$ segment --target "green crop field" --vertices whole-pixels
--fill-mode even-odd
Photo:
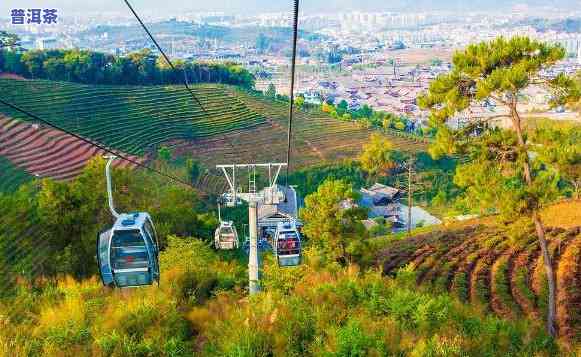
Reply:
[[[181,86],[92,86],[61,82],[0,79],[0,92],[3,98],[40,117],[92,140],[131,154],[143,154],[147,149],[168,141],[181,138],[201,138],[255,126],[264,122],[264,118],[249,109],[235,97],[226,93],[220,87],[209,85],[194,86],[193,91],[204,107],[205,111],[192,99],[190,94]],[[0,105],[0,112],[12,117],[25,120],[32,119],[8,107]]]
[[[218,135],[193,142],[176,145],[177,150],[191,153],[210,168],[216,164],[236,162],[285,161],[286,155],[288,120],[288,104],[280,102],[275,102],[266,98],[251,95],[243,91],[236,90],[232,87],[224,87],[225,91],[236,97],[252,110],[267,119],[267,123],[255,127],[250,130],[238,131],[223,135]],[[303,168],[322,163],[333,163],[339,160],[356,158],[372,133],[378,132],[362,126],[358,123],[338,121],[323,113],[308,113],[300,111],[295,116],[292,129],[292,169]],[[391,140],[397,150],[418,152],[427,149],[427,143],[389,134],[383,134]]]
[[[193,85],[193,90],[210,116],[204,112],[192,99],[189,93],[181,86],[95,86],[40,80],[22,80],[0,79],[0,88],[3,98],[42,118],[89,139],[129,154],[142,155],[162,144],[171,146],[177,154],[189,154],[210,169],[216,164],[267,161],[286,162],[288,115],[288,104],[253,95],[231,86],[215,85]],[[372,133],[376,132],[357,123],[339,121],[323,113],[298,111],[293,122],[291,170],[357,157]],[[428,144],[413,139],[384,133],[398,150],[415,152],[425,150]],[[209,173],[200,178],[200,189],[212,191],[221,190],[224,183],[216,177],[215,173]],[[28,121],[33,119],[6,106],[0,105],[0,112],[12,118]],[[50,161],[56,159],[51,156],[40,161],[54,173],[61,169],[73,172],[60,158],[59,165],[51,165]],[[71,145],[61,145],[56,153],[63,152],[70,156]],[[28,140],[34,145],[41,145],[44,140],[34,141]]]

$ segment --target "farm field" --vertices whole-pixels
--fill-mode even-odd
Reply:
[[[203,111],[182,86],[94,86],[39,80],[29,81],[0,79],[0,88],[3,98],[42,118],[99,143],[130,154],[143,155],[146,151],[172,139],[183,138],[203,138],[255,126],[265,122],[264,118],[249,109],[237,98],[228,94],[220,87],[213,85],[199,85],[192,88],[206,111]],[[31,121],[30,118],[8,107],[0,105],[0,112],[15,119]]]
[[[28,181],[24,178],[37,177],[42,178],[47,177],[58,180],[68,180],[73,178],[81,172],[89,159],[97,155],[105,155],[104,151],[61,131],[28,122],[8,118],[0,115],[0,141],[2,145],[0,149],[0,160],[19,168],[19,173],[9,171],[3,174],[11,179],[0,185],[0,192],[4,186],[5,191],[13,191],[20,183]],[[114,166],[120,166],[133,165],[124,161],[115,161]],[[134,156],[133,160],[139,160],[139,157]]]
[[[239,130],[230,133],[188,142],[175,142],[174,147],[180,152],[190,152],[208,167],[223,163],[254,161],[286,161],[286,154],[288,119],[288,107],[285,103],[275,102],[265,98],[254,96],[242,91],[235,90],[231,88],[225,88],[229,94],[237,96],[248,107],[265,118],[267,123],[247,130]],[[315,164],[328,163],[358,156],[362,148],[372,133],[377,132],[363,127],[356,123],[339,121],[323,114],[298,112],[293,121],[292,133],[292,169],[304,168]],[[409,139],[387,134],[397,150],[418,152],[427,149],[427,144]]]
[[[532,229],[517,238],[506,228],[495,225],[489,220],[475,220],[393,242],[377,255],[377,264],[381,266],[385,274],[392,274],[401,267],[410,264],[416,272],[418,283],[432,285],[436,291],[447,291],[459,298],[503,317],[516,319],[524,316],[543,323],[546,309],[547,285],[539,247]],[[581,221],[563,220],[559,222],[548,221],[547,237],[557,278],[557,324],[560,335],[568,342],[581,343]],[[581,201],[565,203],[569,209],[581,210]]]
[[[94,141],[125,153],[146,158],[156,148],[163,144],[171,145],[177,154],[190,154],[208,168],[220,163],[270,161],[286,161],[288,106],[284,103],[270,101],[227,86],[213,85],[199,85],[192,87],[210,116],[194,104],[188,92],[178,86],[92,86],[48,81],[0,79],[0,87],[4,98],[45,119]],[[0,155],[33,176],[66,180],[76,176],[91,157],[103,153],[66,134],[40,125],[32,125],[29,118],[5,106],[0,106],[0,139],[4,144]],[[373,131],[355,123],[338,121],[320,113],[298,112],[293,123],[292,169],[304,168],[315,164],[328,163],[357,156]],[[397,150],[408,151],[424,151],[427,144],[409,139],[387,134]],[[217,181],[219,191],[224,184],[214,174],[200,178],[200,188],[215,191],[211,186]],[[26,98],[36,98],[32,102]]]

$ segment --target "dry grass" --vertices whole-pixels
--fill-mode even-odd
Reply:
[[[438,58],[445,61],[451,61],[453,53],[453,50],[447,49],[436,49],[432,48],[424,49],[416,49],[410,48],[406,49],[388,52],[389,57],[396,57],[402,62],[406,64],[424,64],[435,58]]]
[[[543,220],[546,226],[559,227],[566,229],[581,226],[581,200],[571,200],[555,204],[545,208],[542,213]]]

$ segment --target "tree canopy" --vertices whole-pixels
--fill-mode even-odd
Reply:
[[[543,127],[536,129],[532,139],[537,144],[533,149],[539,156],[540,160],[544,163],[553,167],[571,188],[572,196],[577,199],[581,198],[581,127],[572,125],[561,128],[549,127]]]
[[[342,207],[342,203],[357,201],[358,195],[351,185],[341,180],[326,180],[316,191],[305,198],[305,206],[300,212],[300,218],[305,222],[304,231],[313,246],[320,251],[323,257],[330,263],[335,261],[348,262],[352,253],[357,250],[357,245],[361,243],[365,237],[365,228],[360,221],[367,217],[366,211],[355,206],[351,207]]]
[[[363,146],[363,150],[359,158],[362,168],[372,176],[381,175],[385,175],[393,166],[393,144],[388,139],[381,135],[376,133],[371,135],[369,142]]]
[[[251,73],[238,64],[232,63],[188,62],[181,60],[174,60],[175,70],[170,67],[162,58],[147,49],[124,56],[118,56],[85,50],[62,50],[36,50],[23,52],[17,51],[0,50],[0,71],[8,72],[20,75],[26,78],[45,79],[93,84],[151,85],[156,84],[182,84],[185,75],[189,83],[198,83],[205,82],[237,85],[247,88],[253,88],[255,79]]]

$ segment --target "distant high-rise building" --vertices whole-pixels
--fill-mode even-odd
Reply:
[[[58,47],[58,41],[54,38],[37,38],[36,41],[36,49],[40,50],[44,50],[55,49]]]

